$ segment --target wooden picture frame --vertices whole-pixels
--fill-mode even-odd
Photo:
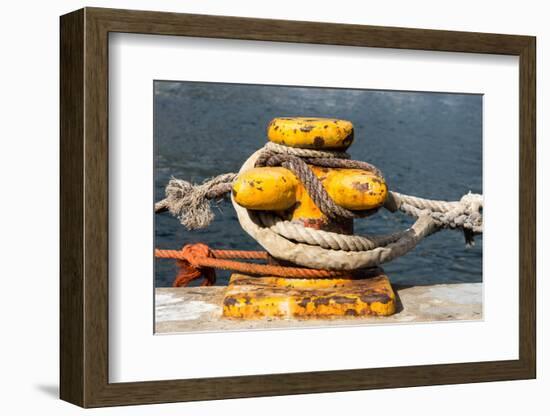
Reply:
[[[63,400],[85,407],[90,407],[312,393],[536,378],[536,273],[536,187],[535,110],[536,41],[534,37],[523,36],[291,21],[92,8],[85,8],[63,16],[60,21],[61,107],[61,155],[60,381],[60,395]],[[515,360],[298,373],[123,383],[109,383],[108,372],[108,67],[108,36],[110,32],[305,43],[492,54],[514,55],[519,57],[520,136],[519,151],[520,162],[519,285],[519,359]]]

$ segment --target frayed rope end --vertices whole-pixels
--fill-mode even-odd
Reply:
[[[237,174],[230,173],[217,176],[206,180],[200,185],[190,183],[190,182],[172,177],[165,189],[166,198],[162,202],[164,207],[173,215],[179,219],[180,223],[189,230],[195,230],[205,228],[209,226],[215,217],[211,207],[211,199],[221,198],[231,190],[231,185]]]

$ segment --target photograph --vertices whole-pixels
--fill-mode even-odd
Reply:
[[[483,94],[385,90],[161,80],[153,80],[154,208],[154,242],[155,334],[166,334],[361,325],[384,325],[483,320]]]

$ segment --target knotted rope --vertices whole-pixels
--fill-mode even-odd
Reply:
[[[390,192],[386,206],[392,206],[409,215],[417,218],[423,214],[428,214],[439,228],[462,229],[464,234],[467,245],[474,245],[474,235],[482,233],[483,225],[482,209],[483,207],[483,197],[478,194],[474,194],[470,192],[462,197],[459,201],[454,201],[450,202],[446,201],[431,200],[402,194],[395,192]]]
[[[214,269],[231,270],[248,274],[306,279],[321,278],[330,278],[350,276],[350,272],[342,271],[332,271],[326,270],[253,263],[233,261],[229,259],[260,259],[265,260],[269,259],[268,253],[264,251],[226,250],[213,250],[203,243],[187,244],[180,250],[167,250],[155,249],[155,257],[176,259],[180,270],[173,283],[173,287],[185,286],[191,281],[203,277],[204,279],[200,286],[209,286],[215,283],[216,277]]]

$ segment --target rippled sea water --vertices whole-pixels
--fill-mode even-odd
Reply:
[[[155,196],[157,201],[164,197],[164,188],[171,176],[197,182],[222,173],[236,172],[251,153],[266,143],[266,125],[272,118],[282,116],[305,116],[340,118],[352,121],[355,128],[355,140],[349,151],[353,158],[373,163],[383,171],[390,189],[403,193],[434,199],[456,200],[469,191],[482,194],[482,95],[269,86],[214,83],[155,81],[154,86]],[[444,230],[423,240],[411,253],[383,266],[393,283],[417,285],[439,283],[482,282],[482,237],[477,235],[475,247],[465,248],[463,233],[456,231]],[[224,201],[214,208],[217,217],[208,229],[189,232],[167,213],[155,215],[155,247],[160,248],[179,248],[187,243],[204,242],[215,248],[248,249],[262,249],[240,227],[230,201]],[[355,232],[379,234],[403,229],[411,225],[414,220],[401,213],[394,214],[382,209],[375,216],[355,222]],[[174,261],[156,259],[155,264],[155,283],[157,287],[170,286],[176,273]],[[227,284],[230,273],[217,271],[218,284]]]

